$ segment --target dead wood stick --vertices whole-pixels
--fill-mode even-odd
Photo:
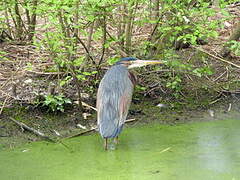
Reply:
[[[12,121],[22,128],[27,130],[38,136],[39,136],[45,140],[49,142],[55,143],[59,143],[63,145],[63,146],[69,150],[71,150],[69,147],[60,140],[58,140],[56,141],[48,136],[47,136],[43,133],[30,127],[23,123],[18,121],[11,117],[10,118],[11,122]]]
[[[97,130],[97,128],[93,128],[82,132],[76,133],[78,134],[71,135],[67,137],[63,138],[64,139],[68,139],[80,136],[85,134],[88,133],[92,132]]]
[[[54,140],[47,136],[43,133],[35,129],[30,127],[25,124],[14,119],[15,118],[10,117],[11,122],[12,121],[19,126],[24,129],[29,131],[38,136],[42,137],[42,138],[51,142],[57,142],[55,141]]]
[[[98,110],[94,107],[82,101],[82,105],[86,107],[88,107],[96,111]]]
[[[10,137],[7,135],[1,135],[0,133],[0,137]]]
[[[221,92],[226,93],[236,94],[240,94],[240,90],[231,91],[227,90],[223,90],[225,89],[221,90]]]
[[[63,138],[64,139],[70,139],[71,138],[80,136],[85,134],[88,133],[92,132],[97,130],[97,128],[91,128],[93,129],[89,129],[85,131],[77,133],[78,134],[71,135],[67,137]],[[129,119],[125,121],[125,123],[134,122],[132,121],[137,121],[137,119]]]
[[[0,115],[1,115],[7,101],[8,97],[6,97],[4,101],[0,110]]]
[[[139,120],[137,119],[129,119],[124,122],[126,123],[133,122]]]
[[[27,99],[23,99],[17,98],[11,95],[0,89],[0,92],[4,94],[6,94],[4,95],[15,100],[20,101],[24,101],[28,102],[28,100]]]
[[[40,75],[57,75],[64,74],[64,72],[47,72],[35,71],[29,70],[25,70],[26,72],[35,74]]]
[[[224,59],[214,55],[200,48],[192,46],[194,48],[200,51],[205,53],[214,58],[225,63],[229,64],[238,68],[240,68],[240,65],[238,65]]]
[[[15,69],[17,70],[13,72],[11,76],[12,77],[10,77],[1,85],[0,89],[1,89],[5,86],[11,81],[9,80],[12,80],[14,76],[18,75],[17,74],[20,70],[21,66],[19,65],[23,62],[21,61],[20,61],[17,67],[19,68]]]

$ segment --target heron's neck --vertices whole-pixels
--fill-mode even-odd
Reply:
[[[137,84],[137,77],[131,72],[127,72],[129,73],[129,77],[131,81],[134,86]]]

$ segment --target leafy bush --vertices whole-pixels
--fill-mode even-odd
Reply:
[[[178,92],[181,91],[181,85],[183,82],[181,73],[187,73],[195,75],[199,77],[212,74],[211,68],[206,65],[202,67],[196,67],[190,62],[185,62],[180,59],[174,50],[177,42],[185,43],[196,45],[199,39],[206,40],[217,37],[217,33],[216,29],[220,27],[219,21],[211,18],[217,12],[212,6],[211,1],[203,0],[198,1],[186,0],[178,1],[172,0],[164,1],[130,0],[126,1],[106,0],[99,1],[95,0],[82,1],[76,0],[66,0],[62,1],[56,0],[27,0],[17,1],[0,1],[0,14],[5,16],[0,16],[0,28],[7,32],[15,40],[32,40],[38,51],[48,52],[47,61],[51,61],[55,64],[48,68],[47,71],[54,72],[63,72],[63,75],[58,76],[59,84],[59,89],[74,80],[77,88],[78,94],[84,90],[91,91],[99,81],[100,75],[101,65],[107,62],[112,65],[118,58],[124,54],[131,56],[146,57],[157,59],[165,59],[165,65],[175,73],[170,74],[165,85],[170,88]],[[63,95],[55,96],[45,96],[45,106],[50,106],[52,110],[62,110],[61,106],[65,103]],[[219,3],[221,13],[228,16],[223,10],[227,3],[222,0]],[[238,54],[239,44],[233,42],[232,49]],[[28,68],[31,68],[31,64],[28,64]],[[42,60],[46,63],[46,58]]]
[[[37,106],[47,107],[49,110],[50,111],[54,112],[59,111],[64,112],[64,108],[67,104],[71,104],[72,103],[70,99],[66,98],[64,95],[60,94],[61,95],[44,95],[42,100],[39,100],[36,102]]]
[[[231,41],[227,44],[231,45],[229,47],[234,54],[238,56],[240,56],[240,42],[236,41],[232,40],[234,41]]]

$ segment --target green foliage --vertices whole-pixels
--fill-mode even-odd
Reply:
[[[93,71],[91,72],[78,72],[77,78],[79,79],[77,80],[83,81],[87,80],[87,77],[91,76],[97,73],[97,71]]]
[[[9,60],[6,56],[7,53],[4,51],[0,51],[0,59],[3,61],[5,61]]]
[[[111,57],[110,59],[109,57],[107,61],[109,65],[112,65],[116,63],[119,59],[118,57]]]
[[[234,54],[238,56],[240,56],[240,42],[238,41],[233,41],[235,40],[231,41],[228,43],[229,47]]]
[[[81,85],[87,81],[92,81],[92,86],[81,86],[86,90],[93,91],[93,89],[99,81],[95,75],[99,69],[99,65],[100,56],[105,58],[101,63],[112,65],[117,61],[120,55],[119,50],[126,52],[130,52],[129,55],[135,55],[139,57],[153,56],[157,59],[163,59],[166,66],[173,71],[168,75],[165,86],[177,92],[181,92],[183,80],[181,74],[186,73],[200,77],[213,74],[213,72],[209,66],[204,63],[203,67],[195,67],[192,62],[183,61],[184,57],[179,57],[174,50],[174,46],[179,42],[196,45],[199,39],[204,40],[218,37],[217,30],[224,19],[218,20],[211,18],[215,15],[216,11],[211,5],[211,1],[203,0],[198,1],[186,0],[179,1],[171,0],[160,1],[160,8],[157,15],[154,14],[155,5],[152,1],[142,0],[138,1],[134,0],[121,1],[111,0],[103,0],[99,1],[95,0],[82,1],[76,0],[43,0],[34,5],[35,0],[27,0],[17,1],[12,0],[8,1],[0,1],[0,13],[9,15],[0,17],[0,29],[4,29],[9,30],[9,34],[14,37],[13,39],[23,40],[28,36],[30,27],[32,27],[32,16],[36,14],[38,21],[38,36],[33,39],[34,44],[39,52],[43,51],[48,53],[47,59],[55,63],[45,71],[52,72],[63,72],[64,76],[58,76],[60,88],[66,86],[70,81],[78,79]],[[219,0],[221,12],[227,19],[230,16],[223,8],[234,0],[229,1]],[[56,97],[45,97],[49,99],[47,107],[51,105],[56,110],[56,104],[61,104]],[[236,55],[239,55],[239,42],[231,42],[231,48]],[[139,36],[137,34],[143,30],[149,33]],[[145,91],[144,87],[137,87],[137,91]],[[29,63],[26,68],[30,70],[34,67]],[[153,46],[154,54],[149,50]],[[90,62],[89,54],[94,58]],[[5,56],[0,51],[0,58]],[[131,36],[134,32],[138,36]],[[125,32],[128,26],[129,33]],[[156,27],[156,32],[151,31]],[[92,42],[89,45],[88,39]],[[86,54],[86,47],[89,52]],[[16,11],[19,7],[19,13]]]
[[[140,85],[136,85],[135,90],[137,92],[141,92],[146,90],[147,88]]]
[[[181,79],[178,75],[173,77],[172,77],[170,81],[168,83],[167,81],[166,87],[168,87],[176,91],[176,92],[180,92],[181,90],[181,86],[182,88],[181,84],[182,80]]]
[[[37,105],[41,105],[48,108],[50,111],[54,112],[59,111],[64,112],[64,107],[66,104],[70,104],[72,103],[70,99],[67,98],[62,94],[58,95],[44,95],[44,99],[43,101],[39,101],[38,100]]]
[[[209,18],[213,16],[215,12],[213,8],[209,8],[210,4],[206,2],[202,1],[198,1],[195,6],[191,5],[191,1],[185,0],[183,1],[179,1],[178,3],[174,3],[170,1],[165,1],[163,8],[161,11],[162,15],[166,17],[166,21],[161,21],[161,24],[158,29],[159,33],[159,38],[163,40],[167,47],[171,47],[175,41],[180,41],[184,43],[188,42],[192,44],[197,44],[197,41],[199,38],[205,40],[210,37],[217,37],[217,32],[216,30],[219,26],[217,21],[210,21]]]
[[[186,57],[181,57],[175,53],[176,52],[171,49],[164,51],[164,57],[165,61],[164,63],[167,67],[173,71],[167,73],[167,77],[166,87],[172,89],[174,92],[173,96],[178,97],[179,95],[179,91],[180,93],[182,89],[184,84],[183,77],[182,75],[185,74],[193,75],[199,77],[207,76],[211,76],[214,72],[212,68],[208,65],[206,60],[205,60],[204,56],[200,56],[203,58],[199,60],[197,58],[197,61],[199,61],[203,63],[202,67],[197,67],[197,68],[190,62],[185,61],[184,58]],[[192,57],[195,59],[198,57]]]
[[[72,77],[70,76],[66,76],[66,77],[60,80],[59,85],[62,87],[72,80]]]
[[[202,77],[204,75],[212,75],[213,73],[213,71],[210,67],[206,66],[205,67],[197,68],[196,68],[192,71],[193,73],[194,74],[199,77]]]

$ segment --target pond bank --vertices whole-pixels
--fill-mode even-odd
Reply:
[[[79,133],[86,131],[76,126],[79,124],[89,129],[96,126],[96,113],[92,112],[90,118],[86,120],[82,120],[76,110],[68,111],[65,113],[54,113],[56,114],[47,113],[38,109],[33,109],[28,106],[17,106],[13,108],[5,109],[0,119],[0,146],[3,147],[12,149],[23,144],[41,140],[41,138],[36,136],[32,133],[22,129],[10,120],[11,117],[15,118],[17,121],[22,122],[31,127],[42,132],[52,138],[55,139],[67,137]],[[172,125],[185,123],[199,121],[204,121],[215,120],[213,119],[224,117],[230,113],[232,114],[239,111],[240,103],[238,98],[226,98],[225,100],[210,106],[202,107],[196,109],[183,106],[179,108],[172,107],[171,104],[161,104],[160,108],[157,101],[142,100],[144,101],[136,103],[133,102],[130,108],[128,119],[136,119],[136,121],[126,124],[126,127],[135,127],[144,124],[155,123]],[[58,132],[60,136],[57,135]]]

